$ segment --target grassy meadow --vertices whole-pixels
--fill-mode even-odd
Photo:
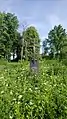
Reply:
[[[5,62],[0,61],[0,119],[67,119],[67,66],[66,66],[61,62],[54,60],[41,60],[43,61],[39,61],[39,73],[37,74],[33,74],[30,72],[29,63],[30,62],[23,61],[21,64],[20,62],[16,63],[9,63],[5,61]]]

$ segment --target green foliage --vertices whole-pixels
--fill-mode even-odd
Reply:
[[[36,27],[30,26],[32,27],[28,27],[25,31],[23,35],[24,39],[25,52],[25,56],[29,58],[32,58],[40,56],[39,55],[40,46],[40,42],[39,35],[36,29],[34,28]],[[35,48],[35,54],[34,51],[34,46]],[[35,56],[34,57],[34,55],[35,55]]]
[[[56,58],[60,58],[64,57],[64,56],[67,51],[67,47],[66,49],[67,43],[67,35],[65,29],[60,25],[56,26],[55,25],[53,29],[49,31],[48,35],[48,39],[46,39],[46,46],[48,45],[49,47],[44,47],[51,50],[50,51],[49,54],[51,54],[51,57]],[[45,42],[45,41],[44,40],[44,42]]]
[[[3,119],[66,119],[67,117],[67,67],[55,60],[45,60],[39,62],[40,64],[40,70],[38,75],[31,75],[29,71],[29,63],[24,61],[21,64],[20,62],[16,63],[10,63],[6,65],[1,65],[0,63],[0,118]]]
[[[4,58],[9,59],[10,57],[11,52],[13,52],[13,48],[12,50],[13,46],[16,47],[14,44],[16,41],[17,37],[16,37],[18,26],[18,22],[17,18],[14,14],[8,13],[0,13],[0,55],[4,56]]]

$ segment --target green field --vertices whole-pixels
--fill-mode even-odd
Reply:
[[[9,62],[0,63],[0,119],[67,119],[67,67],[60,62],[52,60],[44,60],[39,62],[39,73],[34,75],[35,74],[30,73],[29,66],[29,62],[27,62],[23,61],[22,64],[20,62],[16,63],[7,63]]]

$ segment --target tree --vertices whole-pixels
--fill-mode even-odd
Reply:
[[[5,13],[0,13],[0,55],[1,55],[5,56],[3,57],[6,58],[7,53],[9,50],[9,40],[10,38],[8,33],[7,32],[8,29],[5,23],[5,15],[6,17]]]
[[[32,58],[38,58],[39,57],[39,53],[40,47],[39,49],[40,41],[39,35],[36,29],[34,28],[36,27],[30,26],[32,27],[28,27],[24,33],[24,41],[25,51],[25,55],[26,59],[29,58],[29,59]]]
[[[13,50],[13,46],[16,40],[16,35],[18,27],[19,23],[18,25],[18,20],[16,16],[14,14],[8,13],[0,13],[0,55],[3,55],[6,59],[6,56],[9,60],[11,52],[15,52]]]
[[[21,59],[21,47],[22,37],[20,33],[18,31],[17,34],[17,39],[15,43],[16,43],[15,46],[16,48],[14,49],[16,49],[17,61],[20,59]]]
[[[51,30],[48,34],[48,43],[50,47],[50,53],[53,54],[53,57],[60,57],[61,59],[62,55],[64,46],[66,43],[64,42],[67,42],[67,35],[65,29],[60,25],[56,26],[55,25],[54,29]]]
[[[21,61],[22,63],[22,58],[24,58],[25,52],[24,48],[25,50],[24,41],[24,34],[27,27],[28,26],[26,22],[24,21],[22,25],[23,30],[22,34],[21,43]]]
[[[19,24],[17,17],[17,16],[14,15],[16,14],[7,13],[5,18],[6,24],[7,28],[8,26],[8,31],[7,32],[10,36],[10,44],[11,48],[10,49],[12,53],[13,51],[13,57],[15,55],[16,49],[15,50],[16,46],[15,45],[17,41],[17,31]]]

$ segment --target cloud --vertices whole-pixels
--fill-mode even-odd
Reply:
[[[38,34],[39,33],[42,40],[45,39],[42,37],[47,37],[48,33],[55,25],[62,24],[63,27],[67,29],[67,22],[66,13],[67,9],[66,5],[67,1],[66,2],[62,2],[59,0],[55,1],[57,0],[52,1],[54,0],[49,1],[51,0],[0,0],[0,11],[3,11],[15,13],[15,14],[18,18],[20,25],[19,29],[21,33],[23,29],[22,25],[24,21],[27,22],[27,25],[33,26],[38,30]]]

